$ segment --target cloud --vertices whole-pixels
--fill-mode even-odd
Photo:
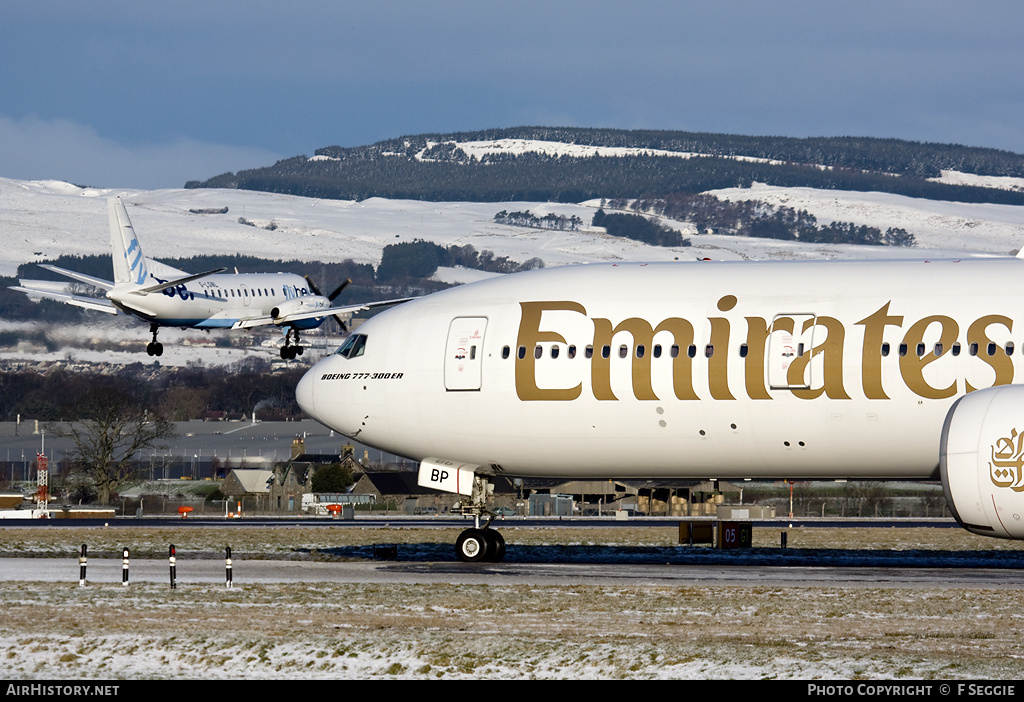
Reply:
[[[26,180],[61,180],[84,186],[103,187],[127,187],[144,189],[181,188],[187,180],[202,180],[224,172],[269,165],[284,156],[265,149],[206,143],[188,138],[177,138],[163,143],[123,144],[101,136],[93,127],[68,120],[28,117],[18,120],[0,115],[0,176]]]

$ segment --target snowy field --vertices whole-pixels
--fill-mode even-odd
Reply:
[[[881,228],[902,227],[915,236],[919,245],[913,248],[810,244],[718,235],[697,235],[689,224],[662,219],[691,238],[693,247],[656,247],[607,235],[600,227],[564,232],[499,225],[492,221],[496,212],[529,210],[539,217],[552,213],[590,222],[600,201],[576,204],[530,203],[441,203],[371,199],[361,202],[325,200],[239,190],[195,190],[121,191],[81,188],[57,181],[19,181],[0,178],[0,275],[13,276],[19,264],[68,255],[106,255],[110,252],[106,198],[117,194],[124,199],[147,257],[173,258],[204,254],[240,253],[270,259],[307,261],[314,276],[318,263],[348,260],[378,265],[385,245],[422,239],[442,245],[465,244],[522,262],[538,256],[549,266],[595,262],[692,260],[705,257],[722,260],[929,258],[1014,255],[1024,244],[1024,207],[927,201],[888,194],[773,187],[756,184],[751,188],[711,191],[721,199],[751,200],[809,211],[822,226],[837,220]],[[92,314],[87,324],[48,333],[66,336],[70,344],[51,352],[31,345],[0,352],[0,359],[129,363],[138,360],[148,336],[143,322]],[[218,349],[201,346],[217,334],[167,329],[162,332],[166,351],[160,363],[178,366],[195,359],[207,365],[226,365],[251,356],[275,360],[283,335],[254,348]],[[434,277],[448,283],[472,282],[492,274],[467,269],[441,268]],[[321,339],[315,331],[307,336],[317,349],[300,360],[307,363],[337,348],[336,339]],[[137,339],[138,349],[117,349],[101,340]],[[988,179],[983,182],[993,187],[1020,188],[1019,179]],[[225,214],[193,214],[188,211],[226,208]],[[963,182],[963,174],[945,173],[943,180]],[[4,321],[2,330],[22,328]],[[84,344],[78,340],[99,338],[101,342]],[[257,226],[240,224],[240,217]]]
[[[582,581],[572,585],[448,583],[436,575],[412,582],[246,582],[246,560],[268,549],[270,557],[313,559],[321,566],[348,553],[345,546],[401,542],[402,554],[426,570],[437,564],[408,552],[443,544],[450,552],[450,530],[310,527],[301,529],[211,528],[153,527],[106,529],[9,529],[0,531],[0,550],[7,555],[43,552],[68,564],[66,582],[0,581],[0,606],[5,614],[0,651],[11,679],[607,679],[1017,679],[1024,675],[1020,646],[1024,633],[1015,587],[952,587],[894,584],[879,567],[877,587],[781,586],[727,580],[681,585],[629,581],[613,584]],[[931,549],[950,554],[1000,543],[953,529],[801,529],[790,532],[790,548]],[[563,559],[590,546],[604,546],[622,558],[636,547],[670,548],[675,528],[508,528],[511,543],[562,549]],[[173,591],[162,581],[133,582],[128,588],[110,580],[78,587],[77,548],[88,541],[91,559],[113,556],[129,543],[134,557],[158,557],[171,541],[178,545],[180,585]],[[224,543],[232,543],[237,586],[188,580],[189,563],[206,550],[222,558]],[[754,552],[779,552],[762,546]]]
[[[264,258],[307,261],[314,276],[319,262],[338,262],[348,259],[377,266],[385,245],[422,239],[442,245],[465,244],[522,262],[538,256],[549,266],[595,262],[692,260],[705,257],[722,260],[925,258],[1014,255],[1024,244],[1024,207],[927,201],[888,194],[773,187],[756,184],[751,188],[711,191],[721,199],[751,200],[809,211],[822,226],[836,220],[881,228],[902,227],[915,236],[919,246],[909,248],[809,244],[719,235],[697,235],[689,224],[660,220],[690,236],[693,247],[656,247],[607,235],[600,227],[564,232],[499,225],[492,221],[496,212],[528,210],[540,217],[550,213],[591,221],[600,201],[571,204],[535,203],[440,203],[370,199],[362,202],[325,200],[239,190],[107,190],[78,187],[57,181],[20,181],[0,178],[0,275],[14,276],[19,264],[68,255],[106,255],[110,252],[106,199],[117,194],[124,199],[147,257],[173,258],[204,254],[240,253]],[[143,322],[92,314],[87,324],[48,333],[66,336],[69,346],[48,352],[27,342],[24,347],[0,352],[0,359],[129,363],[137,360],[149,338]],[[162,332],[166,351],[160,363],[177,366],[196,359],[208,365],[226,365],[253,355],[275,361],[282,336],[254,348],[218,349],[201,346],[215,334],[167,329]],[[466,283],[492,275],[467,269],[441,268],[435,278],[447,283]],[[300,359],[305,363],[337,348],[336,339],[320,339],[315,331],[307,336],[318,350]],[[988,179],[982,182],[993,187],[1021,188],[1020,179]],[[135,338],[140,347],[120,350],[103,342]],[[963,174],[945,173],[942,179],[957,183],[966,179]],[[189,211],[226,208],[225,214],[193,214]],[[4,321],[4,331],[22,328]],[[503,145],[506,150],[527,146]],[[101,341],[83,345],[82,339]],[[255,226],[238,223],[241,217]]]
[[[359,202],[315,199],[240,190],[188,190],[120,191],[85,189],[54,181],[17,181],[0,178],[0,274],[12,276],[19,264],[62,255],[106,255],[109,251],[106,197],[122,195],[147,257],[174,258],[202,254],[242,253],[272,259],[296,259],[312,263],[351,260],[377,265],[386,244],[424,239],[443,245],[466,244],[520,261],[539,256],[547,266],[603,261],[667,261],[699,258],[732,259],[948,257],[1015,254],[1024,244],[1024,207],[927,201],[894,195],[763,186],[712,191],[719,198],[757,200],[809,211],[822,225],[838,220],[881,228],[901,227],[916,236],[919,245],[912,249],[804,244],[718,235],[696,235],[688,224],[676,223],[676,227],[692,238],[693,247],[674,248],[656,247],[606,235],[601,228],[563,232],[507,226],[492,222],[496,212],[529,210],[539,217],[550,213],[579,217],[587,224],[600,204],[597,200],[579,204],[530,203],[439,203],[374,199]],[[458,273],[449,269],[440,273],[443,279],[460,282],[477,278],[477,272]],[[229,207],[226,214],[195,215],[189,209],[216,209]],[[241,217],[257,226],[239,224]],[[263,229],[273,223],[276,230]]]

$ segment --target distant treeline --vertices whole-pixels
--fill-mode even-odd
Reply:
[[[496,257],[493,252],[486,250],[480,253],[471,245],[454,245],[443,247],[432,242],[417,240],[416,241],[389,245],[384,247],[381,263],[377,270],[377,280],[382,283],[401,282],[410,278],[427,279],[434,275],[437,269],[444,266],[469,268],[498,273],[509,273],[538,268],[542,268],[544,264],[540,258],[532,258],[522,264],[505,257]]]
[[[0,421],[11,421],[18,415],[44,421],[76,420],[99,389],[117,386],[151,410],[173,421],[202,418],[206,413],[215,412],[231,415],[250,415],[258,405],[261,419],[293,419],[302,415],[295,401],[294,388],[306,369],[300,368],[271,372],[270,362],[262,359],[250,359],[225,367],[206,368],[197,363],[182,367],[164,367],[154,376],[152,363],[139,363],[127,366],[112,374],[72,372],[61,370],[44,374],[27,371],[0,374]]]
[[[679,232],[652,221],[643,216],[615,213],[607,214],[600,208],[595,214],[592,221],[593,226],[604,227],[607,233],[614,236],[627,238],[655,246],[691,246],[690,240],[683,237]]]
[[[583,220],[577,216],[568,217],[552,213],[539,217],[527,211],[509,213],[505,209],[493,216],[495,223],[523,227],[563,231],[578,231],[582,225]]]
[[[236,188],[335,199],[361,200],[371,197],[436,201],[530,201],[575,202],[601,198],[665,197],[677,193],[695,194],[718,188],[749,187],[754,181],[778,186],[886,192],[927,199],[1024,205],[1024,192],[939,183],[928,180],[949,169],[984,175],[1024,177],[1024,156],[999,150],[895,140],[845,137],[800,139],[660,131],[633,131],[590,129],[518,128],[465,133],[409,136],[357,148],[327,147],[316,150],[320,160],[297,156],[263,168],[223,174],[205,181],[189,181],[185,187]],[[598,146],[613,146],[703,154],[693,158],[647,154],[623,157],[587,157],[549,156],[537,153],[488,155],[478,159],[458,147],[458,142],[503,139],[543,140]]]
[[[613,209],[630,208],[693,224],[700,233],[713,233],[818,243],[901,246],[906,247],[915,245],[915,237],[903,228],[891,227],[884,232],[877,228],[845,222],[834,222],[820,227],[816,218],[806,211],[785,207],[775,207],[754,201],[726,201],[707,194],[690,195],[676,194],[664,198],[640,199],[634,201],[614,200],[602,202]]]

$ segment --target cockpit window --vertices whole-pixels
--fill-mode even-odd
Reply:
[[[337,352],[337,354],[346,358],[354,358],[363,355],[366,345],[367,335],[361,334],[352,334],[345,342]]]

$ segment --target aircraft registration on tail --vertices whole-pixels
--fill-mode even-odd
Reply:
[[[583,265],[513,274],[436,293],[381,313],[361,326],[335,354],[318,362],[299,383],[296,398],[306,413],[327,426],[371,446],[421,461],[419,484],[468,496],[475,527],[462,533],[456,547],[462,560],[501,560],[505,543],[487,519],[488,478],[499,475],[569,478],[872,479],[941,480],[950,509],[964,528],[988,536],[1024,539],[1024,385],[1017,384],[1024,358],[1023,259],[863,262],[713,262]]]
[[[292,359],[303,352],[298,332],[319,327],[327,317],[335,317],[344,330],[343,314],[404,302],[409,298],[335,307],[333,301],[347,285],[347,280],[327,296],[322,295],[309,279],[294,274],[278,273],[256,274],[224,273],[222,268],[198,274],[190,274],[145,257],[121,198],[110,198],[108,202],[114,282],[49,265],[43,267],[71,279],[105,291],[105,297],[98,298],[58,291],[40,281],[23,281],[13,290],[109,314],[127,313],[149,321],[153,340],[146,346],[149,356],[162,356],[163,346],[156,338],[160,326],[206,329],[247,328],[271,324],[286,328],[285,342],[281,349],[281,358]]]

